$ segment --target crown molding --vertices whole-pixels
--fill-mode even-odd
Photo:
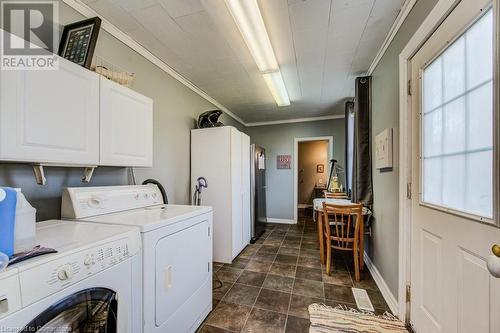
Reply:
[[[293,123],[308,122],[326,120],[336,119],[340,119],[345,118],[345,115],[330,115],[328,116],[309,117],[307,118],[298,118],[283,120],[272,121],[256,122],[252,122],[246,123],[246,126],[249,127],[263,126],[272,125],[276,125]]]
[[[100,15],[90,7],[79,0],[61,0],[67,5],[78,12],[82,15],[88,18],[98,16],[102,19],[101,28],[103,29],[123,43],[136,52],[191,90],[212,104],[244,126],[246,126],[245,122],[240,118],[189,80],[175,70],[162,60],[149,51],[127,34],[121,30],[109,21]]]
[[[101,28],[139,54],[182,84],[209,102],[239,123],[246,127],[251,127],[273,125],[307,122],[336,119],[340,119],[346,117],[343,115],[334,115],[314,117],[298,118],[284,120],[255,122],[246,122],[204,91],[167,64],[131,37],[80,0],[61,0],[67,5],[87,18],[98,16],[102,19]],[[387,49],[417,0],[406,0],[401,10],[391,28],[369,69],[367,73],[370,76]]]
[[[414,6],[418,0],[405,0],[397,17],[390,29],[389,32],[381,46],[376,55],[367,72],[367,75],[370,76],[373,72],[398,32],[402,25]]]

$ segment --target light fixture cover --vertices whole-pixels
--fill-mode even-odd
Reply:
[[[264,79],[274,98],[278,106],[286,106],[290,105],[290,100],[280,71],[276,71],[278,72],[266,73],[263,74]]]
[[[234,19],[258,67],[261,72],[271,72],[278,71],[279,67],[260,11],[257,0],[225,0],[226,4]]]

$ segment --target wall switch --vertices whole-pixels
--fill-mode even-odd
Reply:
[[[375,137],[375,164],[377,169],[387,169],[393,167],[393,132],[392,128],[387,128]]]

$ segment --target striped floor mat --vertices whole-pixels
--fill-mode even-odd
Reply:
[[[334,308],[323,304],[310,304],[309,311],[311,324],[309,333],[395,333],[408,332],[402,322],[392,315],[388,313],[378,316],[368,312],[362,312],[340,306]]]

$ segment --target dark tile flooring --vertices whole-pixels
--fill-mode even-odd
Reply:
[[[323,303],[333,306],[340,304],[356,309],[355,301],[350,287],[366,288],[377,314],[390,311],[366,266],[360,282],[354,282],[352,254],[334,254],[331,276],[326,275],[325,266],[321,264],[319,257],[319,245],[317,241],[316,225],[309,216],[302,212],[298,225],[289,225],[269,224],[265,234],[254,244],[247,246],[232,264],[224,264],[214,263],[214,272],[223,283],[222,287],[214,290],[213,295],[214,309],[199,330],[200,333],[248,332],[264,333],[281,332],[309,332],[308,306],[313,303]],[[219,285],[214,281],[214,288]]]

